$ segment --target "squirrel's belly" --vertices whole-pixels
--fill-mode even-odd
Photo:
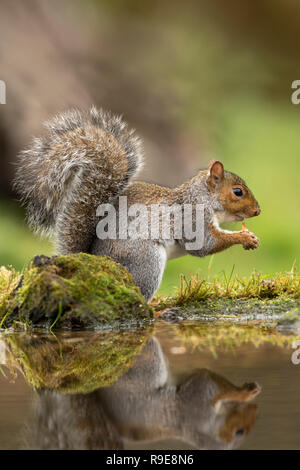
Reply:
[[[168,260],[169,260],[184,256],[187,254],[185,250],[177,243],[173,240],[172,241],[166,242],[164,246],[166,251],[167,259]]]

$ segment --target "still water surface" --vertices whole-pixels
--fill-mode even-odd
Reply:
[[[259,325],[212,324],[196,322],[177,324],[158,322],[153,329],[117,332],[91,332],[61,333],[55,335],[14,333],[2,334],[0,344],[1,373],[0,380],[0,449],[28,448],[109,449],[191,449],[203,448],[278,449],[300,449],[300,366],[292,362],[294,335],[289,331],[279,331]]]

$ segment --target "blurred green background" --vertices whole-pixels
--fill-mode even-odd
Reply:
[[[1,186],[0,265],[10,264],[19,269],[35,254],[52,254],[51,242],[38,239],[27,229],[23,211],[11,189],[15,156],[30,140],[31,136],[42,131],[41,123],[51,115],[71,106],[86,107],[93,103],[122,114],[145,140],[146,167],[140,178],[172,186],[181,183],[214,158],[222,160],[225,167],[245,179],[261,205],[261,216],[247,221],[247,227],[261,239],[259,250],[247,253],[239,246],[203,260],[189,256],[168,262],[160,293],[170,293],[179,283],[179,274],[199,273],[203,276],[232,272],[247,276],[254,268],[266,274],[288,270],[300,257],[299,239],[300,233],[299,207],[300,201],[299,169],[300,144],[299,129],[300,106],[291,103],[291,82],[300,78],[300,52],[298,46],[300,27],[300,4],[296,0],[192,1],[104,1],[100,0],[53,2],[31,0],[25,3],[0,0],[0,55],[2,59],[0,79],[5,80],[7,88],[7,105],[0,105],[0,126]],[[229,228],[240,229],[242,224],[228,224]]]

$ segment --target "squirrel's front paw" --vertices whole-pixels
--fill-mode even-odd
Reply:
[[[241,240],[242,245],[245,250],[254,249],[258,248],[259,244],[259,240],[255,235],[255,234],[249,231],[246,231],[244,230],[240,232],[242,237],[242,242]]]
[[[251,400],[261,393],[262,387],[256,382],[252,382],[254,383],[245,383],[242,388],[242,389],[246,394],[248,400]]]

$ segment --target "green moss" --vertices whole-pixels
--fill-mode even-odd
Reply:
[[[8,269],[2,265],[0,268],[0,318],[1,320],[9,309],[10,301],[14,291],[18,286],[20,282],[21,278],[20,274],[15,272],[13,268]]]
[[[147,304],[139,289],[134,285],[132,277],[125,268],[107,257],[98,257],[87,254],[82,253],[71,255],[60,255],[50,258],[43,256],[35,257],[26,269],[22,277],[6,270],[0,277],[0,309],[1,327],[8,327],[17,321],[29,326],[50,327],[60,328],[65,327],[92,328],[108,325],[118,325],[129,321],[137,324],[152,321],[152,310]],[[9,278],[11,282],[8,289]]]
[[[218,300],[227,299],[237,300],[238,299],[256,299],[269,301],[271,299],[300,299],[300,275],[296,273],[294,267],[291,272],[283,273],[279,273],[270,278],[263,275],[255,271],[249,278],[242,278],[238,275],[226,277],[226,275],[221,279],[216,277],[212,280],[199,279],[199,275],[193,276],[188,280],[185,276],[181,276],[180,288],[176,291],[174,296],[170,297],[158,297],[151,303],[157,312],[166,308],[180,307],[182,308],[209,304],[209,301],[217,302]]]
[[[6,347],[6,365],[14,375],[17,369],[21,371],[27,383],[35,389],[50,389],[65,393],[89,393],[100,387],[111,385],[130,368],[140,350],[151,333],[152,327],[145,329],[132,329],[132,331],[110,332],[61,334],[57,336],[51,335],[31,335],[24,333],[6,335],[2,338]]]
[[[179,307],[174,307],[168,308],[158,314],[159,318],[169,321],[196,320],[206,320],[231,319],[235,321],[239,320],[244,321],[254,320],[275,321],[283,316],[287,312],[300,308],[300,299],[295,299],[283,298],[279,297],[274,299],[228,299],[224,298],[208,299],[196,302],[192,304]]]

